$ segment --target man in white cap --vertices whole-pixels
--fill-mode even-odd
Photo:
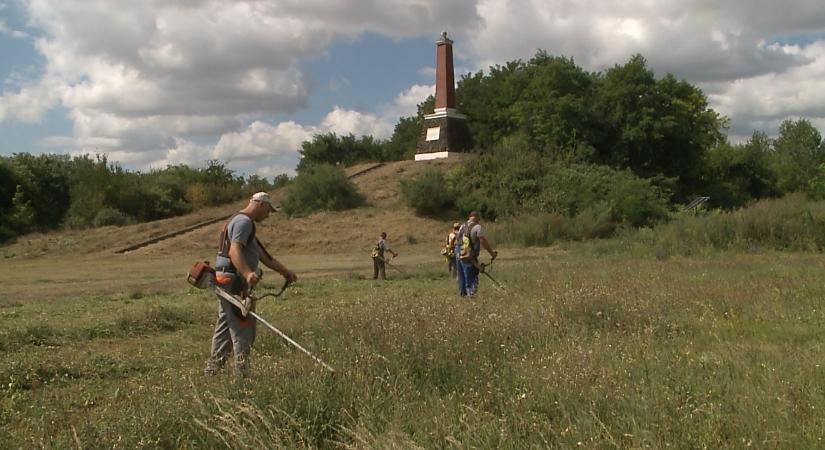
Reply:
[[[276,207],[267,192],[258,192],[252,196],[247,206],[229,219],[221,233],[218,253],[215,264],[217,282],[226,290],[234,294],[244,295],[260,281],[263,272],[257,267],[260,263],[279,273],[290,282],[297,281],[297,276],[269,254],[255,236],[255,223],[266,219],[272,211],[276,211]],[[230,353],[234,351],[236,375],[246,375],[249,367],[249,353],[255,338],[255,319],[251,317],[243,317],[239,309],[227,301],[219,297],[220,305],[218,318],[213,335],[211,353],[205,372],[209,376],[220,371]]]

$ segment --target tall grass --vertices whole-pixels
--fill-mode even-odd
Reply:
[[[583,211],[574,217],[570,218],[557,213],[543,213],[521,216],[500,220],[487,226],[491,240],[498,245],[531,246],[548,246],[561,241],[580,241],[588,239],[605,238],[613,235],[618,227],[617,222],[610,218],[610,211],[597,205]]]
[[[796,194],[780,199],[761,200],[748,207],[731,212],[715,212],[705,215],[697,215],[685,214],[665,225],[640,233],[639,238],[642,242],[647,242],[681,254],[691,254],[698,248],[709,248],[717,250],[753,250],[758,248],[779,250],[818,251],[825,249],[825,201],[809,201],[803,194]]]
[[[114,305],[107,299],[80,299],[17,307],[15,317],[0,316],[2,327],[36,319],[62,336],[60,347],[48,348],[22,340],[0,360],[0,436],[8,447],[173,448],[644,448],[817,448],[825,434],[825,386],[821,383],[825,313],[821,306],[825,268],[814,255],[782,253],[712,255],[701,259],[618,256],[602,259],[575,253],[537,255],[532,259],[506,260],[506,250],[492,273],[508,290],[495,290],[484,277],[479,297],[471,301],[457,298],[452,280],[428,270],[382,284],[355,279],[304,281],[290,290],[287,299],[261,303],[257,312],[338,370],[333,377],[260,326],[249,379],[234,379],[230,370],[213,378],[202,375],[216,308],[212,296],[183,295],[148,298]],[[81,305],[92,308],[118,334],[93,340],[69,339],[90,326],[82,316],[77,323],[57,324]],[[186,309],[188,320],[173,328],[116,328],[119,317],[174,317]]]
[[[747,207],[732,211],[714,211],[698,213],[685,212],[674,214],[670,221],[651,227],[636,229],[615,226],[608,215],[597,210],[587,211],[573,218],[552,214],[541,214],[504,220],[489,226],[493,242],[524,246],[545,246],[565,241],[581,241],[596,238],[617,237],[590,245],[599,250],[614,253],[625,253],[630,249],[655,249],[661,255],[691,255],[730,250],[743,251],[771,250],[819,252],[825,250],[825,201],[811,201],[803,194],[795,194],[779,199],[760,200]]]

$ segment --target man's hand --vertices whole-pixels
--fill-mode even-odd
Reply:
[[[281,274],[283,277],[291,283],[292,283],[296,282],[298,278],[296,274],[292,271],[286,270],[286,272]]]
[[[393,256],[394,258],[398,257],[398,253],[397,252],[393,252]]]
[[[250,289],[255,287],[260,280],[260,276],[255,272],[251,272],[247,274],[245,278],[246,282]]]

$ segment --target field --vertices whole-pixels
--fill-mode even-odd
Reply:
[[[381,283],[369,279],[369,260],[361,255],[286,256],[284,260],[305,276],[280,299],[262,301],[258,313],[338,370],[332,376],[260,326],[253,356],[253,374],[239,381],[229,372],[211,378],[201,374],[218,305],[208,293],[189,288],[178,274],[185,259],[159,258],[117,268],[112,260],[74,259],[70,265],[43,258],[14,260],[21,274],[11,270],[11,292],[0,299],[0,441],[5,448],[529,448],[541,447],[582,448],[820,448],[825,430],[825,314],[823,310],[825,267],[819,254],[764,252],[714,254],[695,258],[636,255],[597,256],[584,245],[559,249],[504,249],[491,274],[506,287],[502,291],[482,276],[482,293],[472,301],[459,299],[435,252],[401,250],[403,275],[390,269],[391,280]],[[76,275],[85,264],[110,275],[86,279]],[[270,275],[270,288],[279,283]]]

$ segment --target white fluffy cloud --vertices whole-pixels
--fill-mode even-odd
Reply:
[[[306,60],[321,55],[334,40],[354,40],[366,31],[399,39],[424,34],[436,36],[441,19],[466,30],[480,21],[473,11],[474,1],[403,0],[367,1],[357,4],[341,0],[287,0],[257,1],[190,0],[182,3],[153,0],[138,2],[102,0],[29,0],[24,3],[31,28],[41,30],[33,44],[46,61],[41,78],[6,88],[0,95],[0,121],[38,122],[50,108],[63,107],[74,124],[72,136],[46,138],[43,143],[76,152],[104,153],[144,165],[179,162],[202,163],[211,157],[232,158],[240,162],[269,153],[284,169],[294,165],[300,141],[318,130],[388,137],[394,124],[384,115],[335,108],[319,124],[304,126],[289,122],[268,127],[266,118],[305,108],[312,90],[300,65]],[[217,144],[192,144],[210,139]],[[4,24],[0,32],[12,33]]]
[[[806,116],[817,124],[825,120],[825,79],[823,75],[825,34],[825,9],[818,0],[791,0],[783,2],[768,0],[739,0],[720,2],[701,0],[630,0],[619,2],[608,0],[571,1],[567,0],[479,0],[477,10],[484,24],[466,37],[471,59],[481,68],[517,59],[528,59],[540,48],[552,54],[573,57],[577,64],[589,70],[600,71],[625,62],[635,53],[641,53],[658,74],[670,73],[697,84],[708,93],[713,107],[730,116],[732,137],[740,139],[758,128],[773,134],[781,120],[790,117]],[[793,45],[798,40],[803,46]]]
[[[573,56],[578,64],[594,70],[601,70],[624,62],[634,53],[642,53],[658,71],[673,73],[694,81],[708,81],[729,80],[782,70],[805,62],[804,58],[781,51],[764,43],[780,38],[786,38],[825,30],[825,9],[816,0],[792,0],[780,3],[767,0],[715,2],[704,0],[629,0],[622,2],[607,0],[574,1],[562,0],[480,0],[477,8],[485,23],[469,40],[475,58],[483,64],[495,63],[532,56],[539,47],[558,55]]]
[[[22,31],[13,29],[9,27],[6,23],[0,20],[0,34],[4,34],[16,39],[23,39],[28,37],[28,34]],[[0,7],[0,11],[4,10]]]
[[[214,147],[201,145],[181,139],[174,139],[174,145],[161,157],[144,163],[153,167],[163,167],[169,164],[183,163],[194,166],[202,165],[207,159],[216,159],[227,162],[231,168],[244,173],[253,173],[263,176],[270,177],[283,173],[293,175],[300,156],[298,152],[303,142],[312,139],[313,135],[333,132],[339,135],[353,134],[357,136],[370,135],[380,139],[389,138],[396,123],[400,117],[414,115],[418,105],[434,92],[434,86],[420,86],[416,85],[397,96],[392,103],[384,106],[380,116],[336,107],[323,118],[318,125],[304,126],[291,121],[272,124],[256,121],[243,130],[224,134]]]
[[[368,32],[396,39],[436,35],[445,28],[455,37],[457,64],[471,71],[533,55],[538,49],[574,58],[581,67],[596,71],[626,62],[633,53],[641,53],[658,74],[669,72],[702,86],[716,109],[732,118],[731,134],[744,137],[757,127],[772,133],[782,118],[804,116],[819,124],[825,123],[825,14],[820,0],[733,0],[719,3],[706,0],[578,0],[362,0],[190,0],[171,3],[165,0],[22,0],[32,33],[18,36],[31,39],[46,63],[39,79],[5,81],[0,97],[0,121],[38,121],[53,107],[66,110],[73,125],[72,135],[49,138],[44,143],[76,152],[105,152],[113,159],[147,168],[169,163],[201,164],[210,158],[228,159],[233,169],[264,174],[293,170],[301,141],[321,132],[389,137],[397,117],[414,114],[416,105],[434,90],[431,86],[414,86],[366,112],[334,107],[314,125],[274,121],[306,107],[315,91],[303,70],[303,62],[323,54],[334,41],[350,42]],[[335,88],[347,89],[348,79],[332,77]],[[0,34],[16,33],[0,22]],[[431,74],[431,66],[420,70]]]

